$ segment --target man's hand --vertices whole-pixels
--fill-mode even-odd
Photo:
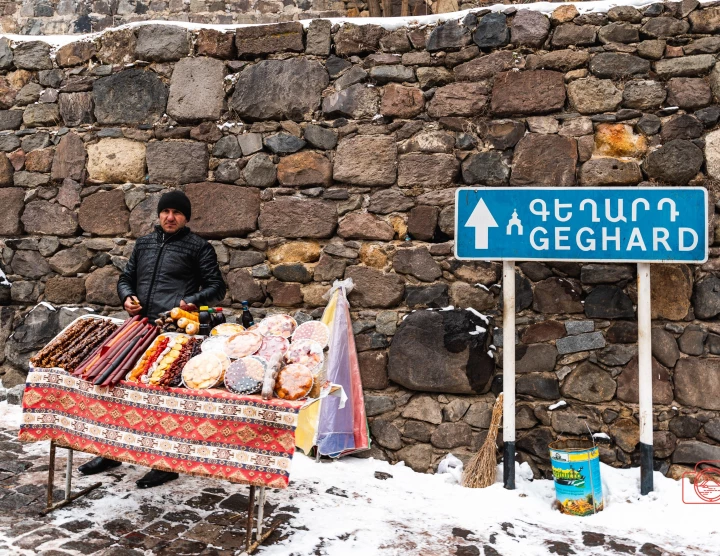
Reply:
[[[131,317],[136,315],[140,313],[142,309],[142,307],[137,297],[135,296],[129,296],[125,299],[124,306],[125,309]]]
[[[198,311],[197,305],[193,304],[188,304],[183,300],[181,300],[180,305],[180,309],[190,312],[194,312]]]

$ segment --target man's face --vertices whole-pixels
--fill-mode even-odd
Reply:
[[[176,209],[169,208],[161,211],[159,215],[160,224],[164,232],[172,234],[176,232],[185,226],[187,222],[187,220],[184,214]]]

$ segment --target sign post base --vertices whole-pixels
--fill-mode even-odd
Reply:
[[[504,442],[503,455],[503,479],[504,487],[509,490],[515,490],[515,441],[510,442]]]

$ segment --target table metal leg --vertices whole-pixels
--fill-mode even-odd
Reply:
[[[68,448],[68,457],[66,467],[65,499],[53,505],[54,478],[55,468],[56,444],[51,440],[49,463],[47,489],[47,504],[45,509],[39,515],[46,515],[55,510],[70,504],[74,500],[83,496],[102,485],[102,483],[96,483],[74,494],[71,491],[73,456],[73,450]]]
[[[248,512],[246,526],[246,551],[249,553],[250,548],[252,540],[252,533],[254,528],[255,500],[255,495],[256,487],[251,484],[250,489],[248,504]]]
[[[258,504],[258,516],[256,537],[256,541],[258,541],[262,535],[263,526],[264,508],[265,503],[266,487],[260,487],[259,491]]]
[[[73,457],[74,451],[70,448],[68,448],[68,452],[66,466],[65,494],[65,499],[67,499],[71,496],[72,490],[72,475]]]
[[[54,478],[55,464],[56,447],[54,441],[51,440],[50,443],[49,466],[48,474],[47,489],[47,499],[46,510],[49,510],[53,505]]]

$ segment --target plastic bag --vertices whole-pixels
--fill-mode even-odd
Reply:
[[[459,484],[462,482],[463,466],[463,462],[456,457],[451,453],[448,453],[438,464],[437,474],[447,474],[451,476],[453,480]]]

